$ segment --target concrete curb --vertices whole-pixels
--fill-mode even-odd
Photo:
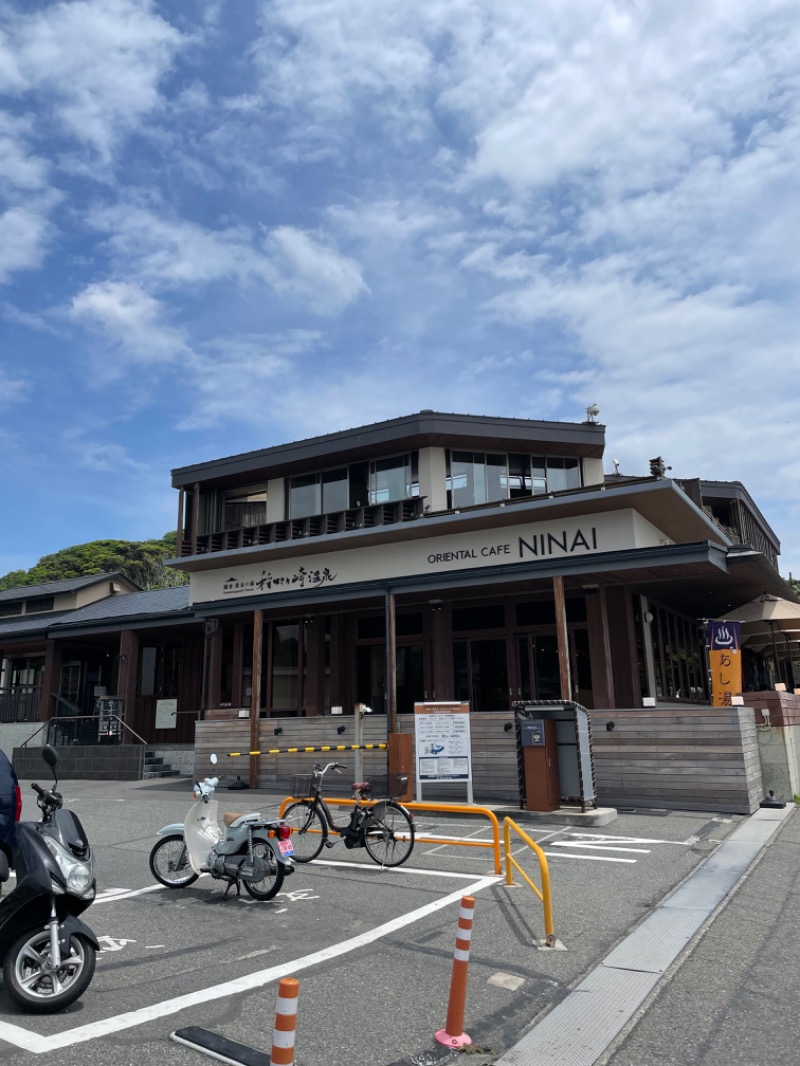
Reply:
[[[770,840],[796,808],[791,803],[784,809],[760,809],[745,821],[621,943],[548,1014],[498,1060],[495,1066],[592,1066],[624,1028],[676,958],[687,948],[732,892]]]

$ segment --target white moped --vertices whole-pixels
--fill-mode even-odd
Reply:
[[[218,802],[212,798],[220,779],[214,777],[195,782],[195,802],[188,811],[184,822],[167,825],[158,831],[160,839],[151,850],[149,861],[151,872],[160,883],[170,888],[183,888],[193,883],[203,872],[227,883],[225,896],[234,884],[239,895],[241,883],[249,895],[258,900],[270,900],[280,891],[285,877],[294,871],[293,850],[290,826],[280,819],[266,820],[257,812],[244,813],[230,812],[223,815],[224,832],[217,821]],[[212,764],[217,762],[216,755],[211,755]]]

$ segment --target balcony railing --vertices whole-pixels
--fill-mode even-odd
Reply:
[[[194,546],[191,537],[185,535],[181,542],[181,556],[239,549],[253,546],[287,542],[364,528],[370,528],[416,520],[424,514],[424,496],[390,503],[378,504],[323,514],[198,535]]]
[[[33,685],[21,685],[12,687],[0,689],[0,723],[29,722],[38,721],[41,701],[42,687]]]

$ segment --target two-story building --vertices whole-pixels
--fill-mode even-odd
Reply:
[[[317,715],[363,702],[392,714],[410,712],[416,700],[467,700],[475,713],[505,710],[517,699],[573,698],[589,708],[636,707],[647,697],[693,703],[709,701],[703,620],[717,617],[764,591],[788,592],[776,569],[778,541],[742,486],[603,474],[604,427],[592,421],[570,424],[423,412],[419,414],[174,470],[172,483],[180,491],[179,567],[190,573],[193,612],[207,619],[209,664],[206,706],[258,707],[262,714],[284,717]]]
[[[512,704],[526,700],[572,699],[604,720],[599,740],[607,757],[601,783],[613,800],[697,806],[699,781],[710,795],[698,801],[719,809],[748,809],[760,785],[748,776],[757,759],[755,732],[742,737],[740,712],[725,717],[711,707],[705,625],[765,593],[795,599],[777,569],[780,542],[740,483],[671,479],[656,460],[646,478],[604,472],[605,428],[590,415],[582,424],[425,412],[176,469],[171,480],[179,495],[178,557],[169,562],[190,575],[190,587],[110,597],[53,619],[30,634],[23,619],[0,620],[0,652],[18,664],[24,648],[39,655],[52,685],[41,702],[43,720],[72,702],[56,687],[71,676],[64,662],[79,662],[88,684],[101,663],[105,688],[122,699],[128,732],[155,748],[192,746],[198,722],[223,724],[213,743],[245,748],[281,733],[302,744],[352,739],[354,707],[369,704],[373,737],[409,731],[416,702],[468,702],[487,795],[516,792]],[[744,647],[744,689],[762,692],[782,682],[791,694],[797,643],[785,634],[783,642]],[[661,729],[684,738],[665,755]]]

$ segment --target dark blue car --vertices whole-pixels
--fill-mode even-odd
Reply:
[[[0,749],[0,848],[11,865],[15,838],[15,826],[21,817],[22,799],[16,774],[11,763],[5,754]]]

